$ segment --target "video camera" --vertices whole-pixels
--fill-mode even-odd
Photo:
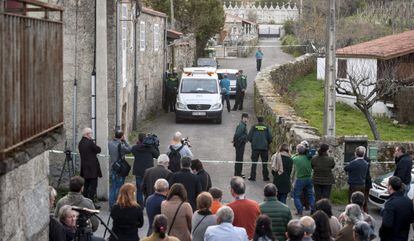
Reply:
[[[157,148],[159,147],[160,142],[158,136],[154,134],[153,134],[150,133],[146,135],[143,139],[142,145],[143,144],[149,146],[153,146]]]
[[[191,147],[191,143],[188,137],[184,138],[183,139],[182,137],[181,142],[183,145],[188,145],[186,146]]]
[[[75,206],[72,206],[72,210],[77,211],[79,214],[78,218],[76,222],[77,229],[82,233],[92,233],[92,229],[91,231],[89,227],[88,221],[94,214],[98,214],[99,212],[100,211],[96,210]]]

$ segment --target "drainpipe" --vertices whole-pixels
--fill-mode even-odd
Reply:
[[[119,72],[121,69],[121,65],[120,67],[121,62],[119,59],[119,52],[120,54],[119,46],[120,40],[119,42],[119,37],[120,33],[119,28],[120,2],[119,0],[116,0],[116,40],[115,44],[116,48],[116,75],[115,96],[115,105],[116,114],[115,119],[116,117],[115,124],[115,131],[121,130],[120,129],[120,110],[119,106],[120,100],[120,79],[119,81],[120,76]]]
[[[134,96],[133,123],[133,128],[134,130],[138,130],[138,80],[137,76],[138,72],[137,55],[138,55],[137,46],[137,34],[138,18],[140,14],[140,8],[138,0],[137,0],[135,4],[135,8],[134,29]]]
[[[163,65],[163,76],[162,89],[163,97],[164,101],[161,103],[166,103],[166,98],[165,100],[166,95],[165,90],[166,89],[165,87],[167,75],[167,38],[167,18],[164,18],[164,39],[163,48],[164,52]],[[167,105],[167,109],[168,111],[168,107]]]
[[[95,1],[95,12],[94,17],[95,22],[94,41],[93,63],[93,68],[91,76],[91,127],[93,134],[93,138],[96,143],[97,138],[96,123],[96,40],[97,42],[96,35],[97,26],[96,19],[96,8],[97,4],[96,0]]]

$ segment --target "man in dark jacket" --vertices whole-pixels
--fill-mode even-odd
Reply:
[[[412,163],[412,159],[410,155],[408,154],[403,146],[398,146],[396,147],[395,148],[394,156],[395,158],[396,168],[393,175],[399,177],[401,180],[405,185],[405,195],[407,195],[409,191],[410,187],[411,179]]]
[[[389,178],[387,191],[391,194],[389,198],[385,204],[384,208],[382,212],[382,224],[379,231],[379,235],[381,240],[388,241],[404,241],[408,240],[410,229],[410,224],[413,218],[413,204],[411,200],[404,195],[404,190],[402,180],[398,177],[394,176]]]
[[[252,155],[251,156],[252,162],[254,162],[251,167],[251,174],[248,180],[255,181],[256,177],[256,168],[257,164],[255,164],[258,160],[260,155],[263,165],[262,172],[264,181],[269,181],[267,164],[268,160],[268,155],[269,145],[272,141],[272,137],[270,129],[265,125],[263,117],[258,117],[258,124],[252,126],[249,132],[248,137],[249,142],[251,142]]]
[[[173,173],[169,181],[170,186],[171,186],[176,183],[181,183],[185,187],[187,191],[188,201],[191,205],[193,210],[197,210],[196,207],[196,199],[198,195],[198,194],[202,192],[201,182],[200,180],[196,175],[192,174],[190,169],[191,163],[191,158],[189,157],[182,157],[181,160],[181,168],[182,168],[179,172]]]
[[[166,154],[162,154],[158,157],[157,162],[157,166],[150,168],[146,170],[145,171],[143,179],[142,191],[145,197],[146,198],[147,198],[154,193],[154,188],[155,182],[159,179],[164,179],[169,180],[172,175],[172,171],[168,170],[169,160],[168,156]]]
[[[235,147],[236,151],[236,161],[234,171],[234,176],[239,176],[243,178],[245,178],[245,174],[242,174],[243,164],[243,157],[244,155],[245,145],[247,142],[247,127],[246,127],[249,117],[247,113],[243,113],[241,117],[241,120],[239,124],[236,128],[236,130],[233,139],[233,146]]]
[[[81,161],[81,165],[80,176],[85,179],[84,188],[84,196],[92,200],[94,200],[96,193],[98,182],[98,177],[102,177],[100,165],[97,156],[97,154],[101,152],[101,148],[94,143],[93,138],[93,131],[89,128],[85,128],[83,131],[83,136],[79,143],[78,147],[80,155]]]
[[[348,176],[349,191],[348,200],[352,199],[351,198],[352,193],[356,191],[360,191],[363,193],[365,192],[365,188],[366,178],[368,168],[368,164],[365,160],[364,157],[366,153],[366,149],[364,146],[360,146],[356,148],[355,153],[356,159],[352,160],[344,169]]]
[[[288,223],[292,218],[292,216],[289,207],[281,202],[278,201],[276,197],[277,193],[277,187],[273,183],[269,183],[265,185],[264,190],[265,201],[259,204],[261,214],[266,214],[271,219],[272,223],[272,232],[276,235],[277,240],[281,241],[285,241],[285,236],[286,228]]]
[[[243,76],[243,70],[239,70],[238,74],[237,72],[236,91],[235,103],[233,109],[234,111],[243,109],[243,102],[245,93],[247,86],[247,78],[244,74]]]
[[[144,200],[142,190],[143,179],[145,171],[149,168],[153,167],[154,163],[153,159],[159,157],[159,152],[156,146],[146,144],[146,138],[152,138],[140,133],[138,138],[139,140],[137,144],[132,147],[131,152],[133,154],[134,158],[133,170],[133,174],[136,178],[136,189],[137,187],[136,195],[137,201],[143,208]]]
[[[204,170],[202,162],[198,159],[195,159],[191,161],[191,170],[192,170],[194,174],[198,176],[200,180],[202,188],[202,191],[209,191],[209,190],[212,186],[212,184],[210,176],[207,171]]]
[[[168,181],[162,178],[157,180],[156,181],[154,185],[155,192],[146,199],[146,210],[148,218],[148,223],[150,224],[148,229],[147,236],[150,236],[152,233],[152,224],[155,216],[159,214],[161,214],[161,204],[166,198],[169,190],[169,186]]]

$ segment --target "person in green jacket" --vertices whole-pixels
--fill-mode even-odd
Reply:
[[[294,168],[296,173],[296,180],[294,186],[294,203],[297,210],[297,215],[302,215],[303,211],[303,206],[301,200],[301,195],[304,190],[306,190],[307,199],[309,202],[311,210],[311,213],[313,213],[315,204],[314,193],[313,189],[312,176],[312,169],[311,162],[307,155],[306,147],[301,144],[298,144],[297,149],[298,155],[293,157]]]
[[[247,86],[247,78],[244,74],[243,76],[243,70],[239,70],[238,74],[237,72],[236,92],[235,103],[232,111],[241,110],[243,109],[243,102],[245,93]]]
[[[313,183],[315,192],[315,196],[316,202],[319,200],[324,198],[329,199],[331,191],[332,184],[336,183],[335,182],[332,170],[335,166],[335,162],[333,158],[328,155],[329,145],[323,143],[318,150],[318,155],[313,157],[311,160],[311,164],[313,169]]]
[[[242,174],[244,150],[245,150],[245,145],[247,142],[247,127],[246,127],[249,117],[248,113],[243,113],[241,117],[241,121],[237,127],[232,141],[236,151],[236,160],[234,172],[234,176],[239,176],[243,178],[245,178],[245,174]]]
[[[166,92],[167,112],[175,112],[175,105],[176,101],[177,89],[179,84],[178,75],[174,71],[171,73],[169,73],[167,78],[166,85]]]
[[[252,181],[256,181],[256,169],[258,160],[260,155],[263,166],[262,168],[263,180],[266,181],[270,181],[269,176],[267,163],[268,161],[268,154],[269,146],[272,141],[272,136],[269,127],[264,124],[264,118],[260,116],[257,118],[258,122],[256,125],[252,126],[249,132],[248,137],[249,142],[251,142],[251,147],[252,151],[251,158],[253,163],[251,167],[251,172],[250,176],[248,180]]]
[[[288,223],[292,218],[292,216],[289,207],[277,200],[276,196],[278,191],[277,187],[272,183],[267,183],[264,188],[264,195],[265,197],[264,202],[260,203],[259,206],[261,213],[267,215],[271,219],[272,223],[272,232],[276,235],[277,240],[281,241],[285,241],[286,239],[285,235],[286,229]]]

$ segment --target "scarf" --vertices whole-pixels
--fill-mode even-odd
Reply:
[[[282,151],[283,152],[278,152],[273,155],[272,154],[271,160],[272,166],[272,170],[273,170],[279,175],[280,175],[284,172],[283,165],[282,156],[285,156],[290,157],[289,153]]]

